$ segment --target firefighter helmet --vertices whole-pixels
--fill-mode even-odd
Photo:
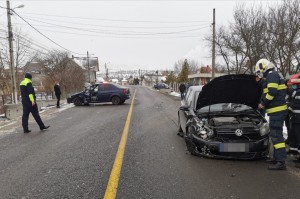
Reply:
[[[256,64],[255,69],[255,73],[257,74],[266,72],[269,69],[274,68],[274,64],[269,61],[266,59],[260,59]]]
[[[300,74],[296,74],[294,75],[290,78],[290,79],[287,84],[290,86],[291,85],[295,85],[300,84]]]

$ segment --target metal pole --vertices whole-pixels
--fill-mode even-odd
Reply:
[[[89,79],[89,83],[91,83],[90,77],[90,73],[89,60],[89,54],[87,50],[87,59],[88,73]]]
[[[213,10],[213,25],[212,23],[213,27],[213,34],[212,49],[212,80],[215,76],[215,7]]]
[[[10,60],[11,78],[12,89],[13,99],[13,103],[17,104],[18,103],[17,100],[16,83],[14,60],[13,47],[13,36],[11,22],[11,13],[10,4],[9,0],[7,0],[7,10],[8,28],[8,32],[9,46]]]

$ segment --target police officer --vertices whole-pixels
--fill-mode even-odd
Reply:
[[[297,74],[292,76],[288,83],[289,87],[290,85],[290,90],[288,98],[289,112],[290,110],[289,119],[289,128],[290,126],[289,133],[289,142],[290,150],[293,151],[300,152],[300,74]],[[295,167],[300,168],[300,157],[296,158],[298,159],[292,161],[296,163]]]
[[[259,109],[266,109],[266,113],[269,115],[270,135],[273,144],[274,150],[274,157],[275,161],[269,163],[272,163],[268,167],[269,170],[285,170],[286,168],[285,162],[286,158],[285,142],[283,135],[283,129],[284,121],[286,117],[287,113],[287,106],[285,98],[286,96],[286,92],[287,86],[285,85],[285,81],[279,74],[275,69],[273,64],[269,61],[265,59],[262,59],[257,62],[255,69],[256,73],[262,73],[266,80],[265,86],[264,90],[266,91],[266,95],[262,99],[259,105]]]
[[[30,73],[26,73],[25,76],[24,80],[20,83],[20,89],[22,101],[23,109],[22,124],[24,132],[24,133],[28,133],[32,131],[28,129],[28,124],[29,114],[31,113],[38,124],[40,128],[40,130],[44,130],[49,128],[51,126],[45,126],[41,119],[39,114],[38,109],[36,102],[36,98],[34,89],[32,83],[32,76]]]

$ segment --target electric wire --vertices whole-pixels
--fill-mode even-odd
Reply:
[[[139,38],[193,38],[200,37],[200,35],[191,35],[183,36],[185,35],[179,36],[122,36],[110,35],[112,36],[106,35],[100,35],[84,34],[80,33],[68,32],[55,30],[43,29],[39,29],[41,30],[49,32],[53,32],[67,34],[76,35],[91,36],[96,37],[117,38],[134,38],[132,39]]]
[[[118,22],[122,22],[139,23],[186,23],[193,23],[206,22],[210,22],[208,21],[174,21],[147,21],[129,20],[111,19],[92,18],[86,17],[68,16],[56,15],[47,14],[33,13],[26,13],[26,12],[23,14],[37,15],[42,16],[46,16],[62,18],[71,18],[87,20],[95,20],[104,21],[108,21],[112,22],[113,21]]]
[[[60,47],[61,48],[67,51],[71,52],[75,54],[82,55],[86,55],[84,54],[78,53],[70,50],[64,47],[51,39],[36,28],[33,26],[26,20],[16,12],[13,10],[12,9],[13,13],[14,13],[20,18],[27,24],[36,31],[43,36],[53,43]]]
[[[176,26],[161,26],[157,27],[153,26],[152,27],[146,26],[148,27],[142,26],[117,26],[105,25],[93,24],[85,23],[81,23],[70,21],[57,20],[53,19],[31,17],[32,16],[28,17],[23,17],[30,20],[35,19],[48,21],[64,23],[71,24],[81,25],[88,26],[98,27],[111,28],[129,29],[174,29],[192,27],[202,26],[203,24],[192,25]],[[204,22],[208,24],[210,22]]]
[[[201,30],[201,28],[206,28],[207,26],[196,28],[185,30],[169,32],[141,32],[123,31],[117,31],[120,32],[130,32],[128,33],[118,33],[107,31],[100,31],[89,29],[85,29],[68,26],[55,24],[53,23],[44,22],[39,20],[32,20],[30,21],[34,21],[46,24],[55,26],[69,29],[80,30],[80,31],[96,33],[105,34],[123,35],[161,35],[176,34],[180,33],[191,32],[199,30]]]

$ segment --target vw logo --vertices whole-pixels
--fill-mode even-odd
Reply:
[[[236,135],[238,136],[242,136],[243,132],[241,129],[237,129],[235,132]]]

